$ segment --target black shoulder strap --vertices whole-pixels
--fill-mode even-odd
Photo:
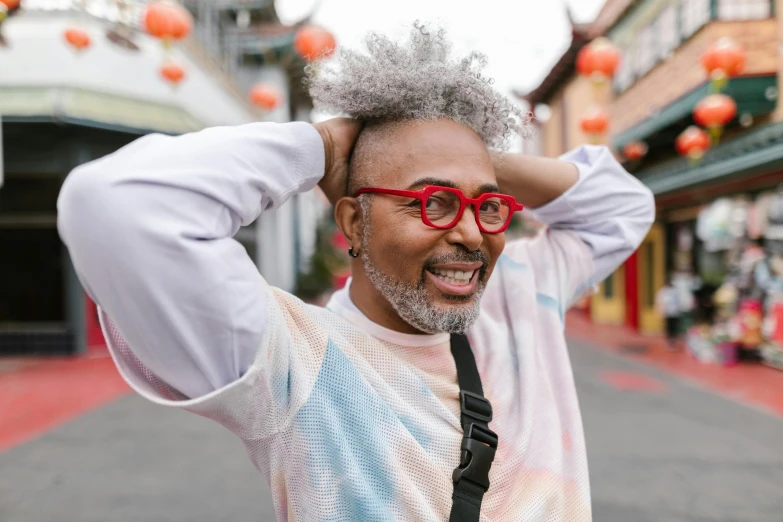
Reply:
[[[454,483],[453,502],[449,522],[478,522],[480,517],[480,508],[483,497],[490,485],[488,475],[498,444],[498,437],[487,425],[492,419],[492,407],[488,400],[484,398],[482,385],[473,354],[467,337],[463,334],[451,334],[451,351],[455,360],[460,391],[461,413],[461,422],[464,434],[462,439],[460,465],[454,470],[452,479]]]

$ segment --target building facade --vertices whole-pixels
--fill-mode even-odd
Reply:
[[[0,82],[0,126],[2,149],[0,176],[0,354],[69,354],[82,352],[90,342],[99,342],[94,306],[84,294],[56,229],[56,201],[63,179],[76,165],[97,159],[150,132],[178,134],[215,126],[309,118],[311,103],[300,83],[305,63],[294,54],[292,44],[296,27],[283,27],[277,22],[272,1],[184,1],[195,19],[193,35],[169,51],[139,28],[145,0],[95,0],[85,3],[62,0],[27,0],[0,27],[4,43],[0,50],[3,73]],[[313,249],[316,222],[324,205],[316,194],[299,195],[278,211],[266,213],[254,224],[241,230],[235,238],[244,245],[269,283],[293,291],[297,273],[304,268]],[[248,102],[247,90],[259,80],[277,87],[282,103],[264,115]],[[160,78],[159,69],[164,60],[173,60],[184,68],[188,77],[174,89]],[[62,33],[73,26],[88,32],[92,41],[90,47],[78,53],[65,44]]]
[[[709,279],[714,264],[726,264],[701,243],[697,229],[697,217],[717,198],[756,194],[783,183],[782,158],[778,150],[783,134],[783,111],[778,98],[781,34],[780,2],[773,0],[608,0],[593,23],[574,27],[573,43],[541,85],[526,96],[532,104],[548,104],[552,116],[543,124],[544,154],[554,156],[587,140],[577,124],[591,102],[604,104],[610,117],[610,131],[603,141],[619,152],[629,142],[643,141],[649,150],[641,160],[625,162],[626,167],[655,193],[658,219],[639,250],[613,275],[605,281],[591,299],[590,314],[596,322],[624,324],[644,332],[659,332],[663,324],[655,309],[655,292],[664,284],[667,274],[690,271],[700,279]],[[728,124],[719,143],[713,145],[701,161],[695,162],[677,156],[674,145],[677,136],[693,122],[692,112],[696,103],[709,93],[710,81],[699,60],[705,49],[723,37],[729,37],[746,49],[746,65],[740,76],[730,79],[724,92],[737,101],[738,116]],[[591,92],[589,81],[575,74],[576,53],[588,42],[599,34],[607,37],[622,51],[622,59],[613,81],[598,94]]]

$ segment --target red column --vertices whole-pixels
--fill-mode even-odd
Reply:
[[[105,345],[105,341],[99,323],[97,311],[97,307],[93,301],[89,297],[85,295],[85,308],[86,338],[87,348],[98,346],[103,348]]]
[[[625,320],[626,326],[635,330],[639,330],[639,294],[638,287],[639,283],[638,278],[638,251],[635,251],[628,259],[625,264],[625,287],[626,309]],[[647,268],[651,270],[652,266]]]

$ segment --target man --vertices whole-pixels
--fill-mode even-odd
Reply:
[[[367,40],[369,56],[342,50],[333,63],[312,73],[310,90],[319,105],[354,116],[319,123],[261,124],[212,129],[178,137],[148,136],[107,157],[78,168],[66,180],[59,201],[59,229],[86,290],[98,305],[111,352],[122,374],[140,394],[159,404],[183,408],[216,420],[239,436],[272,489],[278,519],[304,521],[447,520],[452,506],[452,472],[460,462],[461,426],[458,382],[449,333],[466,331],[485,392],[495,411],[491,426],[500,439],[481,509],[482,521],[583,521],[591,519],[588,476],[581,420],[563,332],[564,313],[572,299],[613,271],[640,243],[654,218],[652,195],[601,147],[584,147],[558,160],[489,153],[523,127],[525,119],[480,76],[482,56],[452,61],[443,34],[417,26],[407,47],[374,34]],[[318,183],[334,204],[336,221],[351,247],[353,280],[321,310],[267,285],[233,235],[265,210],[281,206],[292,194],[310,190]],[[503,231],[521,203],[550,228],[536,239],[505,244]]]

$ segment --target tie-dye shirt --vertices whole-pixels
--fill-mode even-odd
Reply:
[[[294,192],[309,190],[323,173],[323,147],[317,132],[305,123],[281,125],[261,124],[211,130],[176,138],[158,136],[143,138],[115,154],[77,169],[66,181],[59,202],[59,228],[84,286],[98,304],[105,335],[121,374],[137,392],[155,402],[213,418],[237,435],[271,487],[278,520],[315,521],[442,521],[448,519],[453,488],[451,473],[458,463],[462,435],[456,371],[447,334],[413,335],[391,331],[370,321],[352,303],[346,289],[335,294],[325,309],[309,305],[265,283],[232,235],[265,209],[279,206]],[[579,181],[561,197],[535,212],[537,218],[550,226],[536,238],[509,242],[488,283],[477,322],[468,332],[485,392],[495,411],[491,426],[501,440],[490,473],[491,485],[481,505],[482,521],[578,522],[591,520],[589,481],[581,419],[564,336],[564,313],[570,302],[612,271],[639,245],[653,220],[652,195],[618,165],[605,147],[583,147],[564,157],[579,167]]]

